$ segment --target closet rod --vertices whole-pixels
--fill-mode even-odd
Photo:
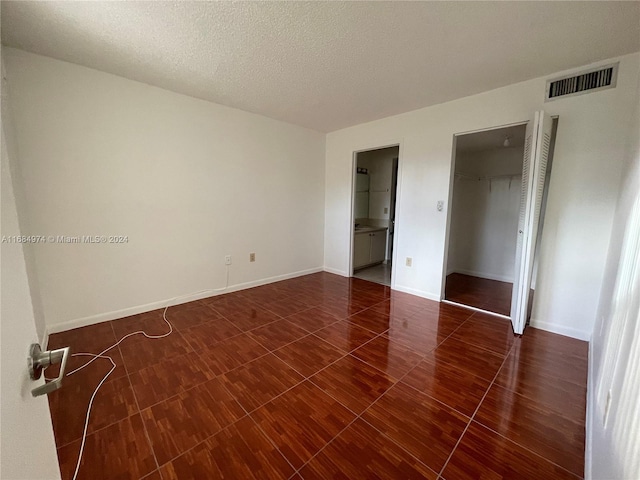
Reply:
[[[459,173],[456,173],[455,176],[461,178],[480,181],[481,180],[490,180],[500,178],[513,178],[518,177],[522,175],[521,173],[515,174],[494,175],[490,176],[476,176]]]

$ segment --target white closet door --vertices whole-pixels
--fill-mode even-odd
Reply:
[[[527,125],[525,140],[521,194],[520,213],[517,237],[514,279],[511,308],[511,319],[515,334],[523,334],[527,318],[535,250],[539,224],[552,131],[552,118],[547,114],[541,111],[535,113],[534,120]]]

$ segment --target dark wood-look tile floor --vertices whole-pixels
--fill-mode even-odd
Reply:
[[[508,316],[510,315],[511,301],[513,284],[511,283],[493,280],[457,273],[453,273],[446,276],[445,295],[445,299],[461,304]]]
[[[523,337],[514,337],[509,322],[481,313],[404,294],[364,280],[320,273],[168,308],[167,317],[174,325],[174,332],[164,339],[149,339],[136,334],[108,352],[118,366],[96,395],[88,426],[85,448],[78,479],[188,479],[221,478],[256,479],[399,478],[456,479],[470,478],[578,478],[583,477],[587,343],[529,328]],[[72,479],[79,453],[87,405],[96,386],[111,367],[109,360],[99,359],[66,379],[63,387],[49,396],[62,478]],[[156,335],[168,331],[160,310],[51,335],[49,347],[71,346],[73,352],[99,353],[126,334],[140,330]],[[82,365],[91,357],[72,357],[72,369]]]

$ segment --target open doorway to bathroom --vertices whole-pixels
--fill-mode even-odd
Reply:
[[[353,237],[352,272],[354,277],[389,286],[391,285],[392,263],[395,232],[395,222],[398,169],[399,146],[357,152],[355,160],[355,184],[353,200],[354,209],[353,216],[354,220]]]

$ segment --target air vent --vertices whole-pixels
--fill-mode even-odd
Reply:
[[[606,66],[582,72],[577,75],[555,79],[547,81],[545,101],[550,101],[558,98],[583,94],[616,87],[618,67],[619,63]]]

